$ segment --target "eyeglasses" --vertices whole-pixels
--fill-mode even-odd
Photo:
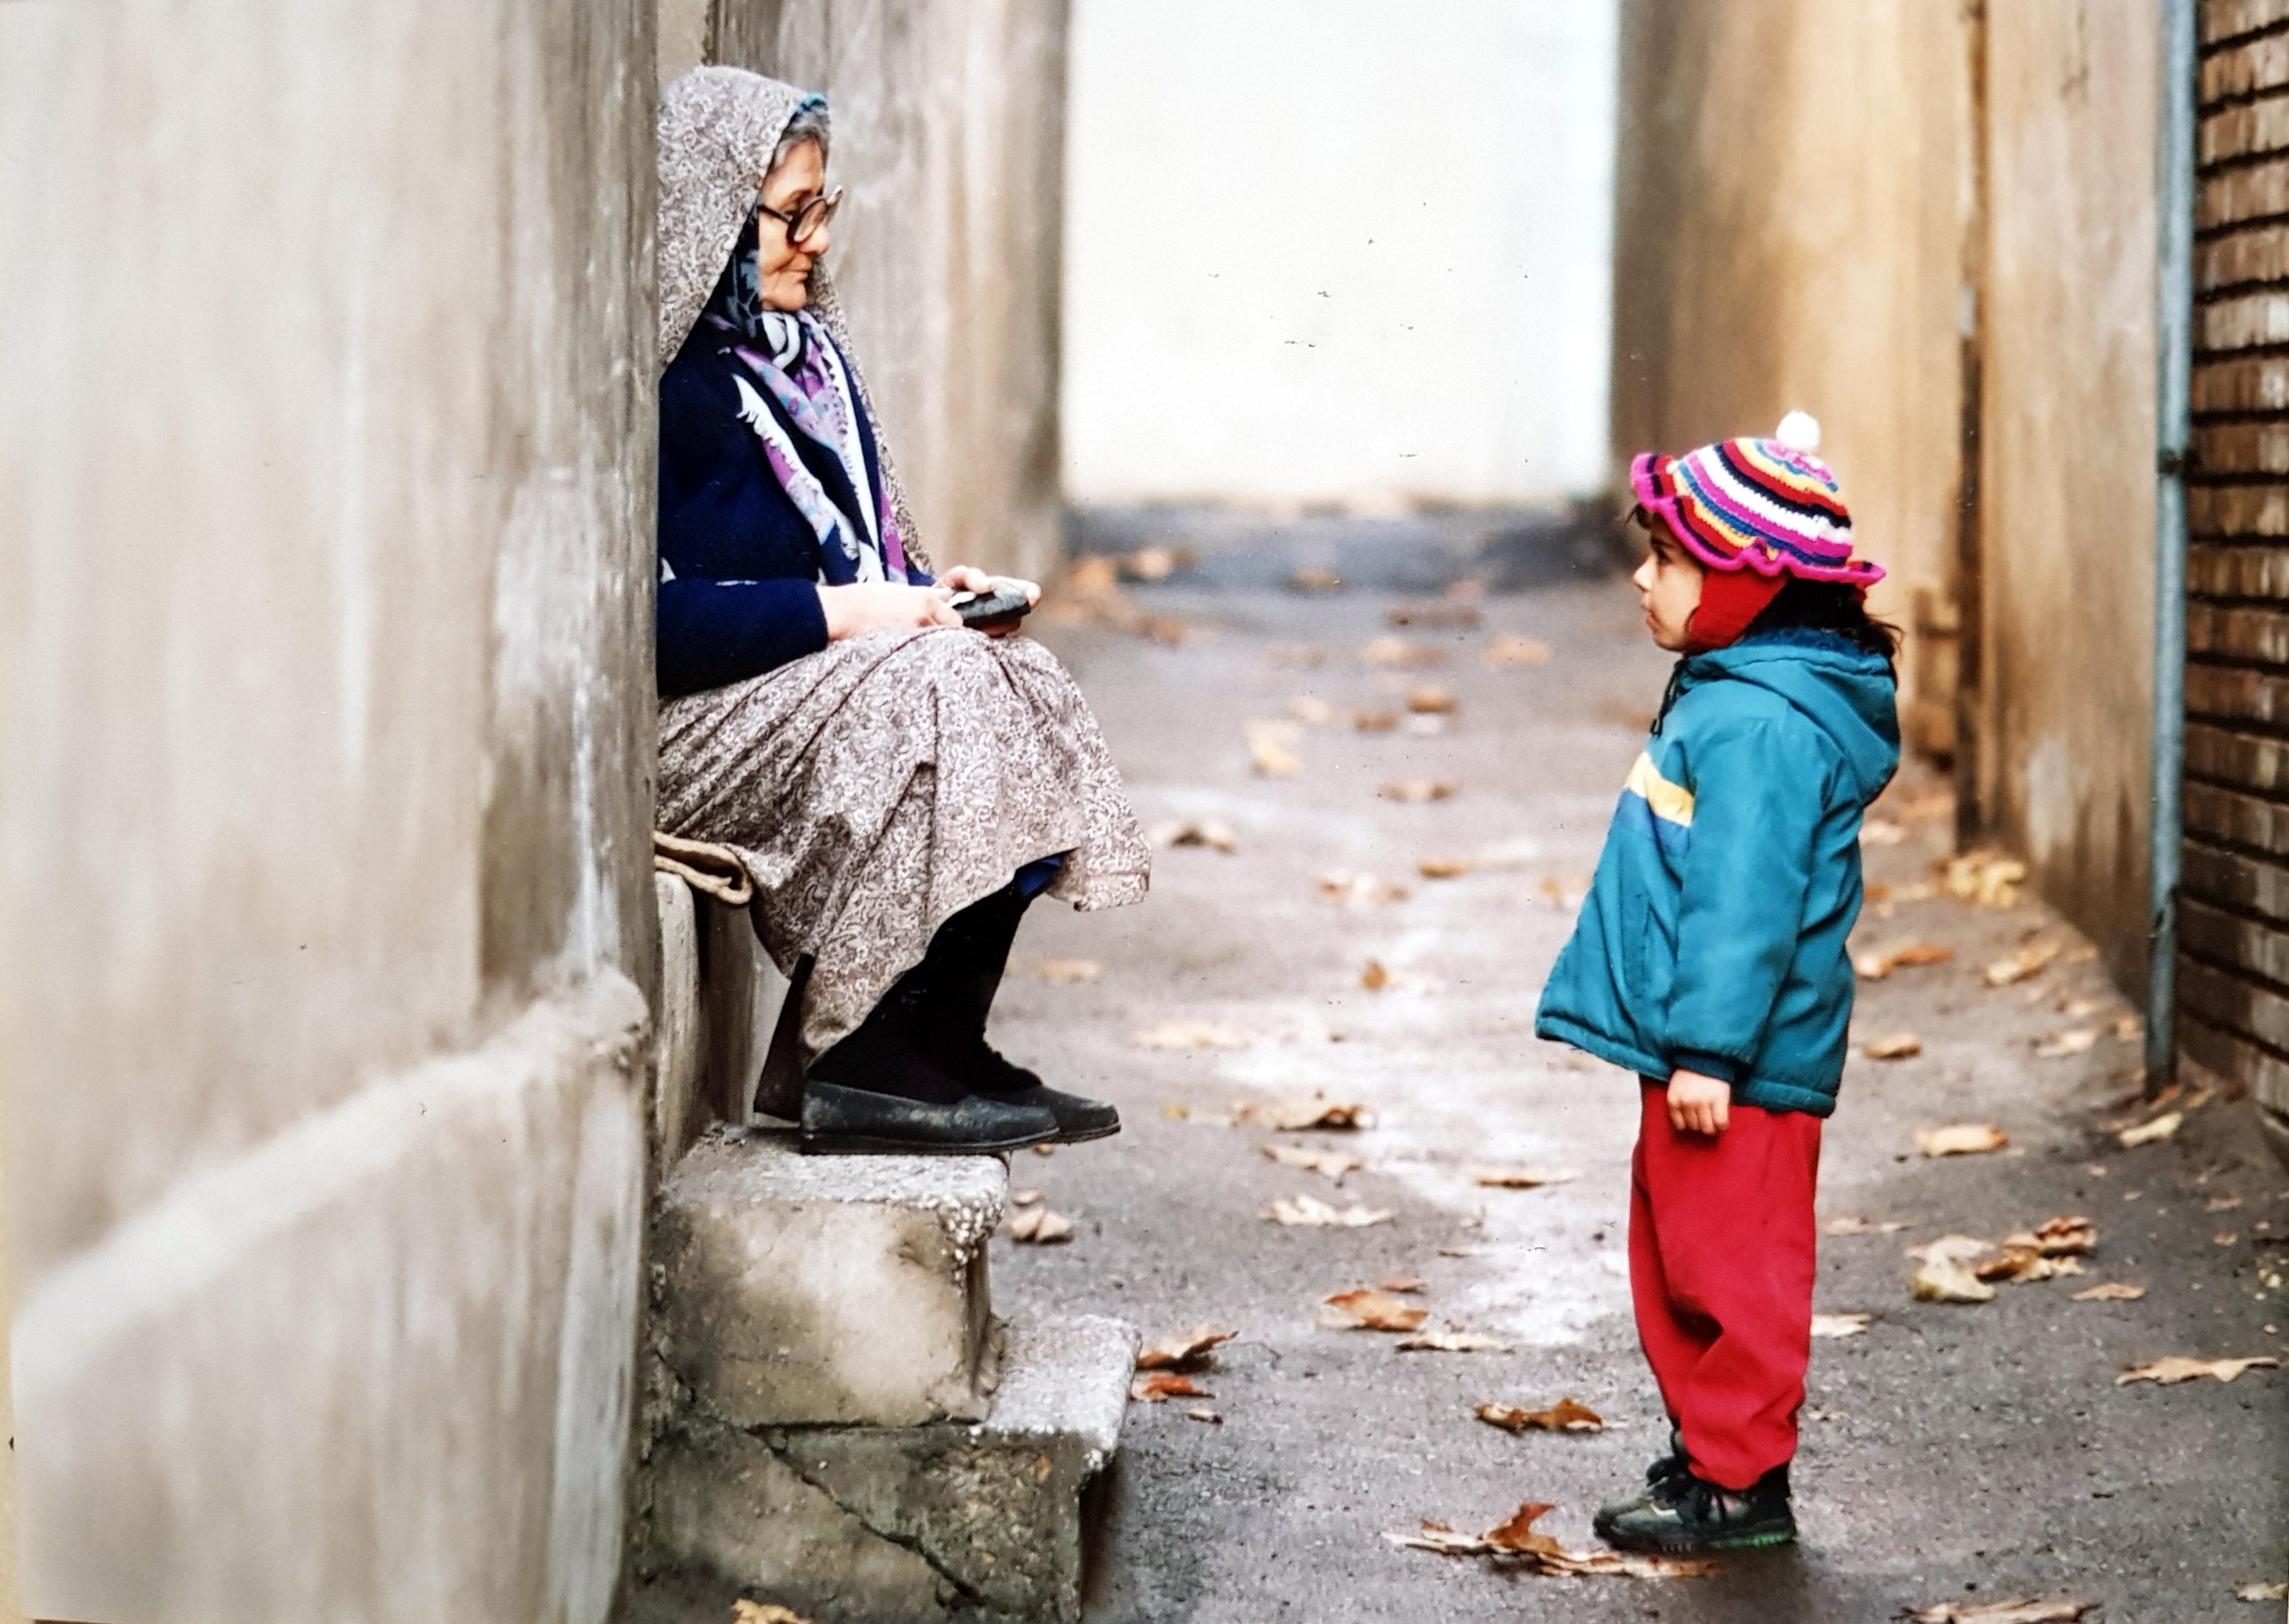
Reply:
[[[757,212],[781,221],[786,227],[789,246],[799,249],[827,224],[838,209],[844,196],[844,189],[839,187],[833,191],[813,197],[791,215],[770,208],[758,201]]]

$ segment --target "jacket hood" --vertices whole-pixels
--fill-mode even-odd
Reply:
[[[743,69],[706,65],[678,76],[662,94],[658,129],[658,193],[656,238],[658,295],[658,365],[663,373],[675,358],[716,286],[747,219],[760,200],[762,179],[786,127],[814,93]],[[882,415],[867,389],[833,282],[823,259],[812,263],[807,307],[833,338],[863,407],[875,426],[879,461],[907,557],[927,569],[929,566],[887,441]]]
[[[1889,661],[1830,633],[1791,628],[1755,633],[1724,649],[1689,657],[1680,665],[1679,694],[1703,681],[1722,678],[1751,683],[1774,693],[1820,728],[1838,749],[1864,802],[1874,799],[1896,771],[1900,752],[1895,679]]]

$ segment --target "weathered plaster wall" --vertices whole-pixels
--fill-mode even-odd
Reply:
[[[790,4],[782,0],[660,0],[662,80],[705,59],[752,68],[827,93],[833,110],[833,181],[849,192],[835,228],[834,266],[864,369],[928,549],[939,565],[965,561],[1037,575],[1050,569],[1058,547],[1058,326],[1066,40],[1066,0],[856,0]]]
[[[2094,937],[2118,981],[2142,987],[2146,934],[2154,552],[2156,239],[2152,160],[2158,76],[2157,8],[2099,0],[2016,0],[1989,7],[1990,187],[1981,664],[1978,772],[1984,819],[2030,861],[2043,891]]]
[[[26,0],[0,12],[0,997],[26,1608],[46,1617],[221,1620],[602,1618],[616,1570],[643,1143],[635,1050],[656,953],[650,860],[653,19],[642,0],[434,8],[233,0],[203,5]]]
[[[1813,411],[1851,505],[1861,548],[1892,571],[1874,598],[1879,612],[1910,622],[1918,590],[1952,593],[1959,455],[1961,283],[1969,109],[1959,8],[1926,0],[1623,0],[1615,286],[1613,446],[1617,489],[1632,453],[1653,446],[1678,451],[1727,434],[1769,434],[1790,408]],[[1920,660],[1945,655],[1910,642],[1902,692],[1918,691]]]
[[[2151,599],[2154,20],[2150,10],[2103,0],[2020,0],[1982,7],[1889,0],[1624,0],[1614,389],[1615,455],[1769,427],[1790,405],[1820,416],[1865,550],[1893,570],[1873,601],[1911,630],[1902,688],[1912,739],[1946,744],[1959,654],[1979,680],[1966,697],[1977,832],[2027,854],[2045,893],[2100,941],[2117,975],[2133,985],[2142,975]],[[1976,571],[1963,572],[1958,500],[1966,487],[1961,428],[1967,380],[1978,385]],[[1958,607],[1969,647],[1958,650],[1949,630]],[[1966,380],[1965,335],[1980,360]]]

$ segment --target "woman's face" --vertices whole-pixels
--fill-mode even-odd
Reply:
[[[830,245],[830,229],[822,224],[798,248],[789,243],[787,223],[767,212],[756,218],[758,296],[766,308],[782,311],[798,311],[807,304],[809,275],[814,261],[826,252]],[[766,208],[790,219],[825,190],[824,157],[818,141],[806,139],[792,148],[765,179],[762,200]]]

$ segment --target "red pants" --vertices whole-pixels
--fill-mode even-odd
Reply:
[[[1822,1118],[1800,1112],[1774,1112],[1735,1103],[1727,1131],[1715,1138],[1675,1131],[1668,1119],[1665,1086],[1646,1083],[1633,1174],[1629,1241],[1631,1289],[1641,1342],[1695,1472],[1722,1487],[1742,1490],[1794,1456],[1808,1358],[1816,1245],[1814,1204]]]

